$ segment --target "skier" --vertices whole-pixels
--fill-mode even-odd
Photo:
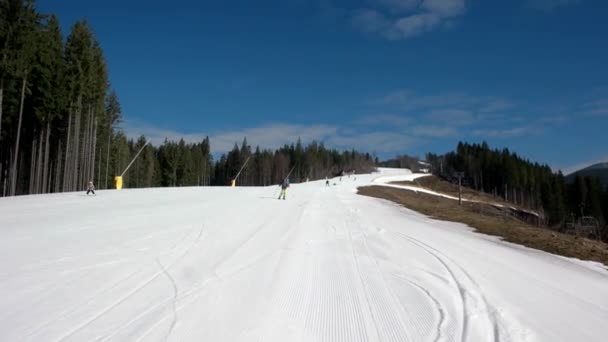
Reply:
[[[289,187],[289,179],[287,178],[285,178],[280,186],[281,187],[281,191],[279,196],[278,199],[280,200],[282,196],[283,200],[285,200],[287,188]]]
[[[89,195],[90,191],[93,195],[96,195],[94,189],[95,191],[95,187],[92,180],[91,179],[88,183],[86,195]]]
[[[325,182],[326,186],[330,186],[330,183],[328,177],[326,177],[326,184]]]

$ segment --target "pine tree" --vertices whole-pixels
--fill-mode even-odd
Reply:
[[[600,181],[595,177],[584,177],[585,182],[588,190],[585,202],[588,215],[592,216],[597,219],[601,222],[604,222],[602,203],[601,204],[602,194],[602,187]]]
[[[105,128],[107,136],[105,166],[104,188],[107,190],[108,186],[109,174],[108,176],[109,169],[110,153],[112,142],[112,134],[115,127],[121,120],[121,107],[116,93],[113,89],[107,96],[105,100]]]
[[[32,72],[32,94],[33,110],[40,124],[41,136],[38,145],[45,147],[39,149],[41,163],[37,166],[41,171],[35,181],[37,190],[35,192],[49,192],[50,162],[50,151],[52,123],[62,116],[62,111],[66,104],[66,96],[63,85],[64,64],[63,59],[63,40],[57,18],[53,15],[42,25],[38,35],[36,59]]]
[[[28,79],[34,62],[35,46],[30,43],[36,40],[37,32],[37,23],[40,18],[33,8],[33,1],[15,1],[14,4],[18,6],[17,13],[17,23],[13,33],[15,52],[13,59],[13,71],[16,78],[21,80],[21,86],[19,112],[19,116],[16,134],[15,151],[12,164],[11,181],[11,196],[16,195],[19,181],[19,157],[24,107]]]

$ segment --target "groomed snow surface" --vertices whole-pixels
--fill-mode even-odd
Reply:
[[[96,197],[86,197],[83,192],[0,199],[0,341],[415,341],[606,341],[608,316],[608,273],[601,265],[560,257],[510,244],[472,231],[462,224],[437,221],[387,201],[356,195],[356,187],[373,183],[377,177],[403,175],[408,171],[384,169],[380,173],[332,180],[336,184],[326,188],[324,181],[292,185],[285,200],[277,201],[279,187],[237,188],[182,188],[100,191]]]

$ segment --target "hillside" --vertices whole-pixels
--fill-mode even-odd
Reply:
[[[572,173],[566,176],[566,180],[571,183],[577,175],[584,176],[597,177],[601,183],[604,187],[608,186],[608,162],[603,163],[599,163],[580,170]]]
[[[300,341],[345,342],[374,341],[503,341],[604,341],[608,309],[608,272],[599,264],[566,258],[504,242],[495,237],[479,234],[463,224],[439,221],[386,201],[355,194],[358,187],[370,185],[380,176],[408,176],[405,170],[383,170],[378,174],[332,179],[329,187],[322,181],[291,185],[285,201],[277,201],[278,187],[195,187],[107,191],[86,198],[83,192],[0,198],[0,324],[2,341]]]

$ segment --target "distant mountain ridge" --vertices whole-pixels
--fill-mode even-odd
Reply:
[[[585,168],[574,172],[566,176],[566,180],[569,182],[573,181],[577,175],[581,176],[585,176],[596,177],[600,180],[601,184],[605,187],[608,186],[608,162],[601,162],[603,163],[598,163]]]

